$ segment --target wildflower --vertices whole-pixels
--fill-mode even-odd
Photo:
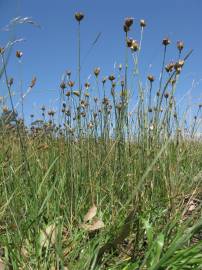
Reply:
[[[88,128],[91,129],[92,129],[94,125],[92,124],[94,123],[90,122],[88,124]]]
[[[81,112],[81,116],[84,117],[86,117],[86,112],[82,111],[84,112]]]
[[[184,46],[184,42],[182,41],[178,41],[177,43],[177,47],[180,53],[181,53],[182,49],[183,51]]]
[[[35,86],[36,82],[36,78],[35,75],[31,81],[30,86],[30,88],[33,88]]]
[[[71,71],[69,70],[68,69],[66,73],[69,78],[70,78],[71,74]]]
[[[169,38],[167,37],[163,39],[162,44],[165,46],[169,45],[171,42]]]
[[[154,76],[152,75],[148,75],[147,78],[151,83],[155,80]]]
[[[85,88],[88,89],[89,89],[90,85],[87,81],[85,84]]]
[[[123,30],[124,28],[124,32],[126,32],[126,33],[130,30],[128,26],[124,25]]]
[[[169,97],[169,93],[167,92],[165,92],[164,97],[167,99]]]
[[[75,84],[74,81],[70,81],[72,80],[68,81],[68,86],[72,88],[74,85]]]
[[[75,18],[80,24],[81,19],[82,21],[84,17],[84,14],[80,12],[76,12],[78,13],[75,13]]]
[[[2,47],[0,47],[0,54],[3,54],[4,52],[4,48]]]
[[[154,129],[154,125],[150,125],[149,128],[150,131],[153,131]]]
[[[10,78],[9,82],[9,86],[12,86],[14,80],[12,79],[14,78]]]
[[[177,73],[180,73],[184,64],[184,60],[178,60],[180,61],[176,62],[174,67]]]
[[[86,96],[84,97],[89,97],[90,96],[89,93],[86,92],[84,95]]]
[[[73,94],[78,97],[80,96],[80,92],[78,91],[73,91]]]
[[[111,81],[114,81],[115,80],[115,76],[113,75],[109,75],[108,79]]]
[[[64,90],[66,86],[65,82],[63,82],[60,84],[60,88],[63,90]]]
[[[42,111],[45,111],[45,107],[44,104],[41,108]]]
[[[4,106],[2,110],[3,110],[4,113],[8,113],[9,111],[8,107]]]
[[[142,28],[146,27],[146,23],[144,19],[141,19],[140,21],[140,25]]]
[[[107,78],[105,76],[102,80],[103,86],[106,82]]]
[[[134,20],[132,17],[129,17],[125,18],[124,26],[125,24],[129,29],[132,25]]]
[[[171,62],[165,66],[165,70],[168,72],[172,72],[175,65],[173,62]]]
[[[16,56],[17,58],[21,58],[23,54],[22,51],[16,51]]]
[[[133,41],[133,39],[132,38],[128,38],[127,41],[127,45],[130,49],[131,48]]]
[[[50,116],[54,116],[55,112],[56,111],[50,110],[48,112],[49,117]]]
[[[100,68],[98,67],[94,69],[94,74],[97,78],[100,72]]]
[[[135,52],[139,50],[139,45],[137,41],[135,40],[133,40],[132,43],[131,47],[130,47],[132,51],[136,51]]]
[[[105,97],[102,102],[103,104],[108,105],[109,103],[109,102],[108,98]]]

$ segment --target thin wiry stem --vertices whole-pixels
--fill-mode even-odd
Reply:
[[[3,53],[2,52],[1,56],[3,68],[6,82],[6,84],[8,91],[10,101],[13,114],[16,125],[16,127],[18,135],[20,142],[22,154],[23,163],[25,163],[26,164],[29,176],[31,176],[31,171],[29,165],[29,163],[26,156],[26,151],[24,143],[23,145],[22,137],[21,135],[19,126],[16,115],[13,101],[12,97],[11,90],[9,83],[7,72],[5,64],[5,61]]]

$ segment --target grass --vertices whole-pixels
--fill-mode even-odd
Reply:
[[[78,65],[79,91],[75,90],[75,84],[71,79],[71,72],[67,72],[66,78],[61,84],[58,122],[54,110],[47,111],[46,107],[42,107],[42,119],[34,121],[32,127],[26,127],[23,119],[19,119],[15,113],[11,115],[15,110],[11,93],[13,85],[7,74],[7,64],[4,60],[7,51],[1,48],[2,70],[1,75],[5,77],[12,108],[3,107],[1,119],[0,164],[0,269],[82,269],[86,270],[111,269],[144,269],[153,270],[202,269],[202,245],[201,190],[202,143],[193,138],[198,126],[201,104],[190,128],[190,137],[185,136],[184,119],[177,115],[177,102],[175,98],[176,87],[183,68],[191,52],[182,56],[183,43],[178,43],[179,57],[174,64],[170,63],[165,70],[166,54],[170,42],[168,38],[163,40],[164,49],[161,75],[159,84],[152,75],[148,75],[148,83],[144,87],[141,81],[138,67],[140,46],[138,42],[127,38],[133,22],[132,18],[126,18],[124,24],[126,51],[125,64],[107,78],[101,79],[99,67],[94,70],[96,86],[100,99],[90,96],[90,83],[85,83],[85,88],[81,88],[80,47],[80,25],[83,21],[82,13],[75,15],[79,25],[78,40]],[[138,102],[134,104],[132,90],[128,88],[130,80],[136,82],[135,91],[138,91]],[[134,60],[134,75],[129,79],[128,60]],[[142,20],[140,24],[142,37],[146,23]],[[35,77],[28,88],[28,93],[36,82]],[[21,59],[19,51],[16,56]]]

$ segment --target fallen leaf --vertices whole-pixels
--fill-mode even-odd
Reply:
[[[97,208],[94,204],[88,211],[84,217],[84,223],[85,223],[92,220],[96,215],[97,211]]]
[[[84,224],[86,223],[81,224],[81,225],[80,227],[87,231],[91,232],[94,231],[99,230],[105,227],[105,225],[103,221],[98,219],[97,220],[93,220],[95,221],[91,224]]]
[[[47,247],[51,244],[55,244],[56,238],[56,228],[55,224],[50,224],[52,225],[49,225],[45,228],[46,229],[41,231],[40,242],[41,246],[44,247],[44,246]]]

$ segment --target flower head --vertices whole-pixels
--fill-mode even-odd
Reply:
[[[84,14],[80,12],[76,12],[78,13],[75,13],[75,18],[79,23],[82,19],[83,21],[84,15]]]
[[[169,45],[171,42],[169,38],[167,37],[163,39],[162,44],[165,46]]]
[[[142,28],[146,27],[146,23],[144,19],[141,19],[140,21],[140,25]]]

